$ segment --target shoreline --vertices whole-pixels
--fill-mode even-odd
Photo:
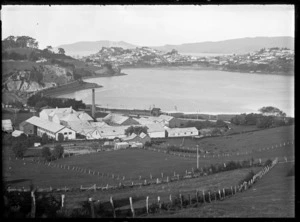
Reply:
[[[79,91],[88,89],[99,88],[104,87],[95,83],[91,83],[82,81],[82,82],[77,81],[75,82],[63,85],[58,88],[49,89],[45,91],[42,92],[44,96],[55,97]]]
[[[111,77],[122,76],[127,75],[129,74],[123,73],[120,73],[112,75],[108,74],[102,75],[88,76],[80,78],[83,79],[81,80],[96,78]]]

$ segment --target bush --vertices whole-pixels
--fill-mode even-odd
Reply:
[[[12,150],[14,152],[15,156],[20,158],[24,157],[24,155],[27,149],[27,147],[26,143],[25,143],[21,141],[15,141],[14,143],[13,141]]]
[[[42,141],[41,142],[43,145],[48,143],[49,141],[48,135],[45,133],[42,135]]]
[[[64,148],[60,145],[56,145],[54,148],[53,153],[54,154],[52,154],[55,159],[57,159],[61,158],[64,153]]]
[[[62,133],[59,133],[58,136],[58,140],[60,143],[64,141],[64,137]]]
[[[51,159],[51,157],[52,155],[49,147],[43,147],[42,150],[42,157],[46,159],[44,160],[50,161]]]
[[[266,166],[270,166],[272,164],[272,160],[268,159],[264,164],[264,168]]]
[[[242,183],[247,182],[251,180],[255,174],[252,170],[245,176],[245,178],[240,181],[239,184],[244,184]]]

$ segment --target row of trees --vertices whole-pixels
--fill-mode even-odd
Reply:
[[[51,151],[49,147],[43,147],[42,152],[42,157],[45,158],[46,161],[50,161],[61,158],[63,156],[64,152],[64,148],[59,144],[54,147],[53,151]]]
[[[81,99],[80,101],[73,99],[54,98],[50,97],[44,97],[40,94],[36,94],[27,99],[27,103],[29,106],[38,108],[38,109],[45,106],[56,107],[60,108],[63,107],[71,107],[71,106],[76,110],[81,108],[85,110],[86,106],[82,101]]]
[[[198,130],[206,128],[210,128],[214,127],[219,128],[223,128],[223,127],[228,129],[228,125],[222,120],[217,120],[216,122],[212,122],[207,120],[205,121],[188,121],[185,127],[196,127]]]
[[[9,36],[2,41],[2,45],[3,49],[16,48],[33,48],[37,49],[38,47],[38,42],[34,38],[27,36]]]

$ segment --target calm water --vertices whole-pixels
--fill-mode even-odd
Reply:
[[[148,109],[153,106],[158,107],[165,111],[176,110],[186,112],[217,113],[242,113],[257,112],[258,109],[264,106],[273,106],[277,107],[285,112],[290,116],[294,116],[294,77],[281,76],[277,75],[263,75],[205,70],[188,70],[158,69],[127,69],[123,71],[129,75],[123,76],[88,79],[84,81],[97,83],[105,87],[96,89],[96,104],[105,107],[125,108]],[[84,90],[60,96],[66,98],[74,98],[81,100],[87,104],[91,104],[91,98],[92,89]]]

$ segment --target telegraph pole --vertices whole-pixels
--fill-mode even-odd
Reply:
[[[199,147],[198,149],[199,145],[197,143],[196,147],[197,145],[197,169],[199,169]]]

